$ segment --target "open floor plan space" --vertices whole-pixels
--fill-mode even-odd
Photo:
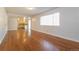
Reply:
[[[0,51],[79,51],[79,7],[0,7]]]

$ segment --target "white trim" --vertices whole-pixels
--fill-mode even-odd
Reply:
[[[8,29],[8,31],[11,30],[18,30],[16,29]]]
[[[67,37],[55,34],[52,34],[45,32],[33,29],[31,30],[33,30],[44,33],[51,35],[58,37],[69,40],[77,42],[79,42],[79,40]]]
[[[3,36],[1,40],[0,38],[0,44],[1,44],[3,40],[7,33],[7,32],[6,30]]]

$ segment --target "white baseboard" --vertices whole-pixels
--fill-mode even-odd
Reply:
[[[79,40],[67,37],[55,34],[52,34],[45,32],[39,30],[31,29],[33,30],[44,33],[51,35],[62,38],[73,41],[78,42],[79,42]]]
[[[3,40],[7,33],[7,31],[5,31],[4,34],[0,40],[0,44],[1,44]]]
[[[18,30],[16,29],[8,29],[8,31],[11,30]]]

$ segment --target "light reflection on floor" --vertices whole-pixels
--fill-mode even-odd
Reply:
[[[40,43],[44,49],[44,50],[48,50],[52,51],[50,50],[56,51],[60,50],[58,49],[53,45],[49,42],[45,40],[41,40]]]
[[[48,51],[48,50],[50,51],[54,50],[52,51],[59,51],[59,49],[54,46],[56,45],[54,45],[45,39],[41,39],[43,40],[39,40],[41,47],[42,45],[43,50]],[[18,31],[17,32],[17,39],[20,41],[25,44],[28,39],[26,37],[30,38],[29,37],[27,33],[26,35],[26,32],[21,30],[20,32],[20,30]],[[31,36],[31,35],[30,34],[30,36]]]

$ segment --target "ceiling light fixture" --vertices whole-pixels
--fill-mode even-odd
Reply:
[[[26,9],[30,10],[34,10],[36,8],[32,7],[29,7]]]

